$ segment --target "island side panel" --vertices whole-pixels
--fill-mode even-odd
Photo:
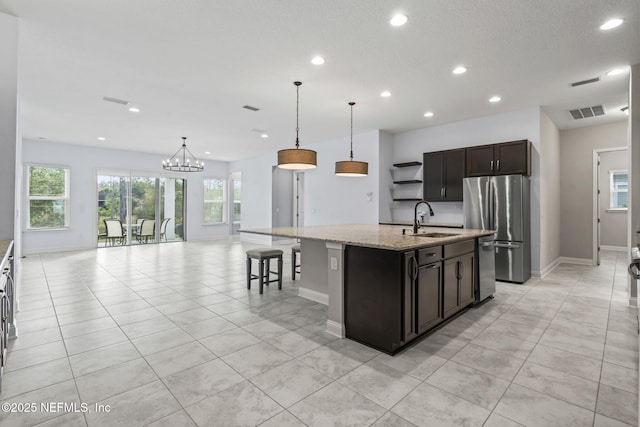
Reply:
[[[343,339],[345,335],[344,314],[345,310],[344,301],[344,246],[339,243],[335,243],[327,242],[326,245],[328,257],[327,269],[328,273],[328,309],[327,332]]]
[[[329,277],[327,265],[328,265],[328,253],[326,245],[324,241],[305,239],[301,239],[301,270],[299,288],[299,296],[327,305],[329,302],[328,289]]]
[[[346,336],[386,352],[393,353],[404,344],[402,337],[403,302],[402,283],[402,252],[354,246],[346,246],[345,253],[345,284],[344,288],[345,302],[345,316]]]

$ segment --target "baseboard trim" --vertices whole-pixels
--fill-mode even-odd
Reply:
[[[561,257],[559,257],[542,269],[537,276],[538,277],[543,278],[547,275],[555,268],[559,265],[561,261],[560,262]]]
[[[240,232],[240,240],[243,241],[268,245],[271,245],[272,241],[272,236],[267,235],[263,235],[250,233],[246,233]]]
[[[331,320],[327,320],[327,332],[330,334],[340,338],[344,338],[346,334],[345,333],[345,329],[343,324]]]
[[[558,259],[558,263],[578,264],[579,265],[593,265],[593,260],[591,259],[580,258],[564,257],[559,257]]]
[[[629,249],[625,246],[608,246],[602,245],[600,246],[601,250],[604,250],[620,252],[627,252],[628,250]]]
[[[328,305],[328,294],[323,293],[303,287],[298,287],[298,296],[305,298],[310,300],[324,305]]]

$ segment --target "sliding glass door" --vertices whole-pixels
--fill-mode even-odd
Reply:
[[[106,172],[99,173],[97,177],[98,208],[97,206],[98,233],[97,246],[133,245],[184,240],[185,228],[184,208],[185,202],[185,180],[180,178],[169,178],[123,175]]]

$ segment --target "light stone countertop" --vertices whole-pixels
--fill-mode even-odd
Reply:
[[[457,223],[451,223],[429,222],[422,222],[420,227],[432,227],[455,228],[463,228],[463,224]],[[381,222],[380,225],[407,226],[412,228],[412,221],[393,221],[389,222]]]
[[[0,240],[0,257],[1,263],[0,265],[4,266],[9,254],[7,252],[10,246],[13,242],[13,240]]]
[[[309,239],[341,244],[401,251],[446,244],[494,234],[493,231],[467,229],[460,229],[429,227],[420,229],[418,235],[413,235],[411,227],[406,227],[406,235],[402,235],[402,228],[397,226],[389,225],[361,224],[350,224],[346,225],[335,225],[296,227],[285,227],[258,229],[240,230],[240,232],[303,239]],[[429,233],[442,233],[453,234],[453,236],[443,237],[420,237]]]

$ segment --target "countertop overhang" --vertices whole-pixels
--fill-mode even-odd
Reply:
[[[492,235],[496,232],[490,230],[458,229],[432,227],[419,229],[417,236],[413,234],[411,228],[407,227],[406,232],[403,236],[401,227],[390,225],[362,224],[347,224],[343,225],[308,226],[302,227],[282,227],[258,229],[239,230],[239,232],[292,238],[316,240],[347,245],[367,247],[398,251],[402,251],[453,243],[474,238]],[[440,237],[425,237],[424,234],[441,233],[452,234],[452,236]]]

